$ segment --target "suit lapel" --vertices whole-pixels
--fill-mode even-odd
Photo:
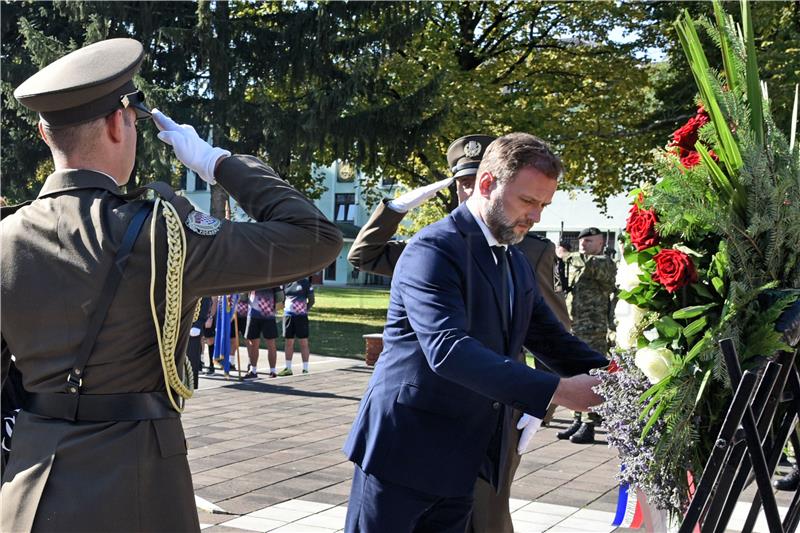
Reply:
[[[471,213],[467,208],[466,204],[462,204],[449,215],[454,219],[456,226],[463,234],[471,255],[483,275],[492,287],[497,311],[501,318],[504,335],[507,344],[509,337],[509,326],[507,322],[508,310],[502,310],[501,285],[506,280],[501,280],[501,276],[494,256],[483,233]]]

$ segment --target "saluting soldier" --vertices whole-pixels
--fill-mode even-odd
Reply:
[[[355,267],[365,271],[390,276],[406,245],[406,241],[392,240],[402,220],[408,212],[430,199],[455,180],[459,204],[467,200],[474,189],[476,173],[486,149],[496,137],[485,135],[468,135],[455,140],[447,150],[447,159],[452,177],[410,191],[393,200],[384,199],[358,234],[348,255],[349,262]],[[514,533],[509,504],[511,482],[520,461],[518,450],[519,431],[515,430],[522,413],[509,409],[509,419],[504,424],[505,434],[502,467],[505,471],[499,478],[504,481],[497,489],[479,477],[476,483],[470,529],[474,533]],[[518,245],[530,263],[545,300],[558,319],[569,329],[570,323],[564,299],[557,294],[554,287],[555,247],[552,242],[529,232]],[[520,360],[524,362],[524,357],[519,353]]]
[[[34,201],[2,219],[2,332],[31,399],[18,418],[2,489],[0,519],[5,531],[191,531],[199,528],[179,411],[192,391],[184,368],[185,350],[198,299],[204,295],[255,289],[287,282],[320,270],[337,256],[342,244],[341,233],[305,198],[256,157],[235,155],[202,141],[191,126],[178,124],[153,109],[161,140],[171,145],[178,159],[209,183],[220,183],[256,223],[231,223],[194,211],[190,203],[164,186],[153,186],[157,193],[153,201],[121,192],[134,167],[138,122],[148,127],[151,115],[132,80],[144,57],[142,44],[132,39],[111,39],[84,47],[50,64],[16,88],[15,98],[40,115],[39,131],[51,150],[55,168]],[[2,366],[4,380],[11,356],[4,350]]]

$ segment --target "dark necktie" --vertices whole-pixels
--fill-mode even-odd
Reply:
[[[510,306],[509,285],[510,275],[506,249],[501,246],[492,246],[492,251],[497,261],[497,266],[500,279],[500,296],[503,321],[504,326],[507,332],[510,314]]]

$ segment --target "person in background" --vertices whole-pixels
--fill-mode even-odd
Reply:
[[[277,355],[276,339],[278,335],[275,315],[279,299],[283,294],[281,287],[274,287],[250,292],[250,304],[244,336],[246,340],[249,360],[248,371],[243,378],[248,379],[257,378],[260,341],[262,336],[265,340],[268,352],[269,378],[277,377],[276,371]]]
[[[301,373],[308,374],[310,353],[309,344],[309,329],[308,312],[314,304],[315,299],[310,277],[290,283],[284,287],[285,301],[283,323],[283,332],[285,340],[285,367],[277,376],[293,376],[292,363],[295,337],[299,343],[303,368]]]

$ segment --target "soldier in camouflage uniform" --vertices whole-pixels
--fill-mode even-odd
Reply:
[[[607,354],[609,349],[608,336],[610,327],[609,316],[609,306],[615,291],[616,266],[613,260],[603,253],[605,243],[604,234],[597,228],[591,227],[583,230],[579,235],[579,252],[570,253],[565,260],[565,273],[567,280],[567,305],[572,321],[572,332],[600,353]],[[568,439],[575,443],[590,443],[594,441],[594,427],[599,421],[599,417],[593,413],[589,413],[588,420],[582,422],[582,413],[575,411],[572,425],[557,435],[559,439]]]

